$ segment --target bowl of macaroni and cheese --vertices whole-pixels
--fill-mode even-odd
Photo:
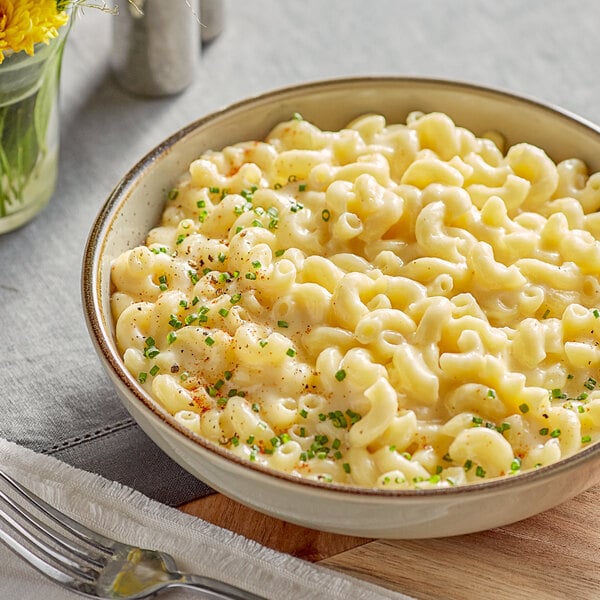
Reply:
[[[182,467],[219,491],[259,511],[312,528],[368,537],[417,538],[463,534],[514,522],[550,508],[600,481],[600,128],[562,110],[507,93],[463,83],[423,79],[384,77],[324,81],[279,90],[239,103],[194,122],[160,144],[125,175],[103,207],[90,234],[83,264],[83,298],[91,338],[123,401],[145,432]]]

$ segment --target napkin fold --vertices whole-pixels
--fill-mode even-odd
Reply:
[[[410,600],[409,597],[270,549],[239,535],[157,502],[130,488],[68,465],[52,457],[40,454],[0,438],[0,463],[5,471],[54,506],[95,531],[123,542],[168,552],[175,558],[180,569],[219,579],[274,600],[330,599],[335,600]],[[65,590],[48,580],[0,543],[0,600],[74,600],[82,597]],[[200,598],[200,593],[187,590],[174,590],[165,596],[172,600]]]

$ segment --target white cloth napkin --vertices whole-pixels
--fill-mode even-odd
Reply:
[[[49,456],[38,454],[0,438],[0,464],[5,471],[54,506],[95,531],[123,542],[168,552],[176,559],[180,569],[220,579],[275,600],[329,599],[334,600],[377,600],[381,599],[410,600],[409,597],[267,548],[253,541],[147,498],[139,492],[68,465]],[[65,590],[42,576],[0,543],[0,600],[74,600],[82,597]],[[172,600],[201,598],[200,592],[175,590],[164,596]]]

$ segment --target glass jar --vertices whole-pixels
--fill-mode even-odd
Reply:
[[[36,44],[33,56],[20,52],[6,56],[0,67],[0,234],[22,226],[38,213],[47,203],[54,191],[58,172],[59,132],[59,114],[58,97],[62,56],[70,25],[70,21],[59,29],[59,35],[46,44]]]

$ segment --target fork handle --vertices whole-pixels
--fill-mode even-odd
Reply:
[[[180,579],[168,583],[170,587],[177,587],[185,589],[194,589],[204,592],[207,598],[218,600],[268,600],[264,596],[260,596],[218,580],[207,577],[197,575],[180,573]]]

